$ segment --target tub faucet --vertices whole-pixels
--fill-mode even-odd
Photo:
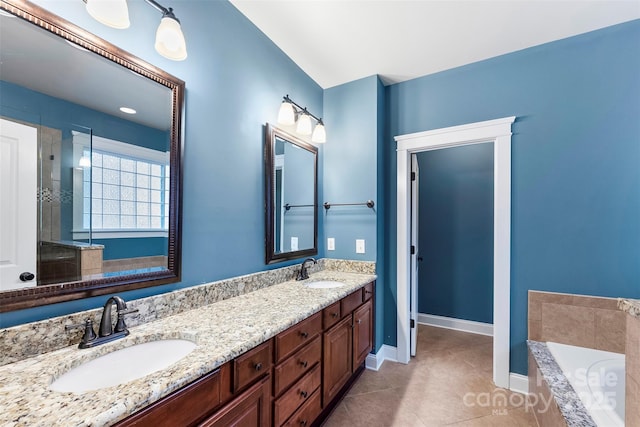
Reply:
[[[297,281],[305,280],[309,278],[309,276],[306,265],[307,262],[313,262],[313,264],[317,264],[317,261],[313,258],[308,258],[303,261],[303,262],[296,278]]]

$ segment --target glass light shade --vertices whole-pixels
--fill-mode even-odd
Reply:
[[[295,122],[295,114],[292,103],[287,102],[283,101],[280,107],[278,117],[278,123],[284,125],[293,125]]]
[[[311,118],[308,114],[302,113],[299,118],[297,123],[296,132],[302,135],[310,135],[312,132]]]
[[[118,29],[124,29],[129,27],[130,23],[127,3],[126,0],[86,0],[86,10],[91,16],[99,22],[110,27]]]
[[[186,43],[181,28],[180,23],[175,19],[166,16],[161,19],[161,23],[158,27],[156,34],[155,48],[158,53],[167,58],[172,60],[179,61],[186,59],[187,57]]]
[[[326,141],[326,131],[324,126],[322,123],[318,123],[315,127],[313,131],[312,138],[312,142],[317,143],[325,143]]]

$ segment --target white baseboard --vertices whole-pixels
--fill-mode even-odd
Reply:
[[[365,367],[371,370],[378,371],[382,365],[385,360],[396,362],[397,360],[397,348],[387,345],[382,345],[378,352],[374,354],[369,354],[366,359],[365,363]]]
[[[523,375],[514,373],[509,373],[509,386],[510,390],[516,392],[521,393],[526,395],[529,394],[529,384],[528,377]]]
[[[426,325],[467,332],[477,334],[489,336],[493,336],[493,325],[491,324],[473,321],[452,318],[448,317],[426,314],[422,313],[418,313],[418,323]]]

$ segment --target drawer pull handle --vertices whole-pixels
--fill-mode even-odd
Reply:
[[[260,371],[262,368],[262,363],[256,363],[254,366],[254,367],[256,371]]]
[[[307,368],[308,364],[308,362],[306,361],[300,361],[300,365],[304,368]]]
[[[332,312],[332,317],[335,318],[339,317],[338,316],[338,312],[334,312],[333,314]]]
[[[304,398],[306,398],[308,395],[309,394],[305,391],[300,391],[300,395]]]
[[[300,420],[300,423],[301,427],[305,427],[307,425],[307,421],[305,420]]]
[[[300,334],[302,337],[303,338],[307,338],[309,334],[307,332],[301,331]]]

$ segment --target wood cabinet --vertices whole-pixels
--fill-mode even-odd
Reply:
[[[288,426],[305,427],[319,424],[331,411],[330,405],[334,405],[359,373],[373,343],[373,297],[374,281],[234,359],[192,383],[119,422],[117,426],[245,427]]]
[[[270,377],[267,376],[256,384],[249,388],[235,399],[198,425],[202,427],[266,427],[270,425],[270,389],[271,384]]]
[[[340,392],[359,367],[363,364],[373,345],[373,322],[372,299],[366,292],[366,287],[361,290],[357,291],[341,300],[341,308],[343,319],[324,333],[323,340],[324,347],[323,352],[323,407],[327,407]]]

